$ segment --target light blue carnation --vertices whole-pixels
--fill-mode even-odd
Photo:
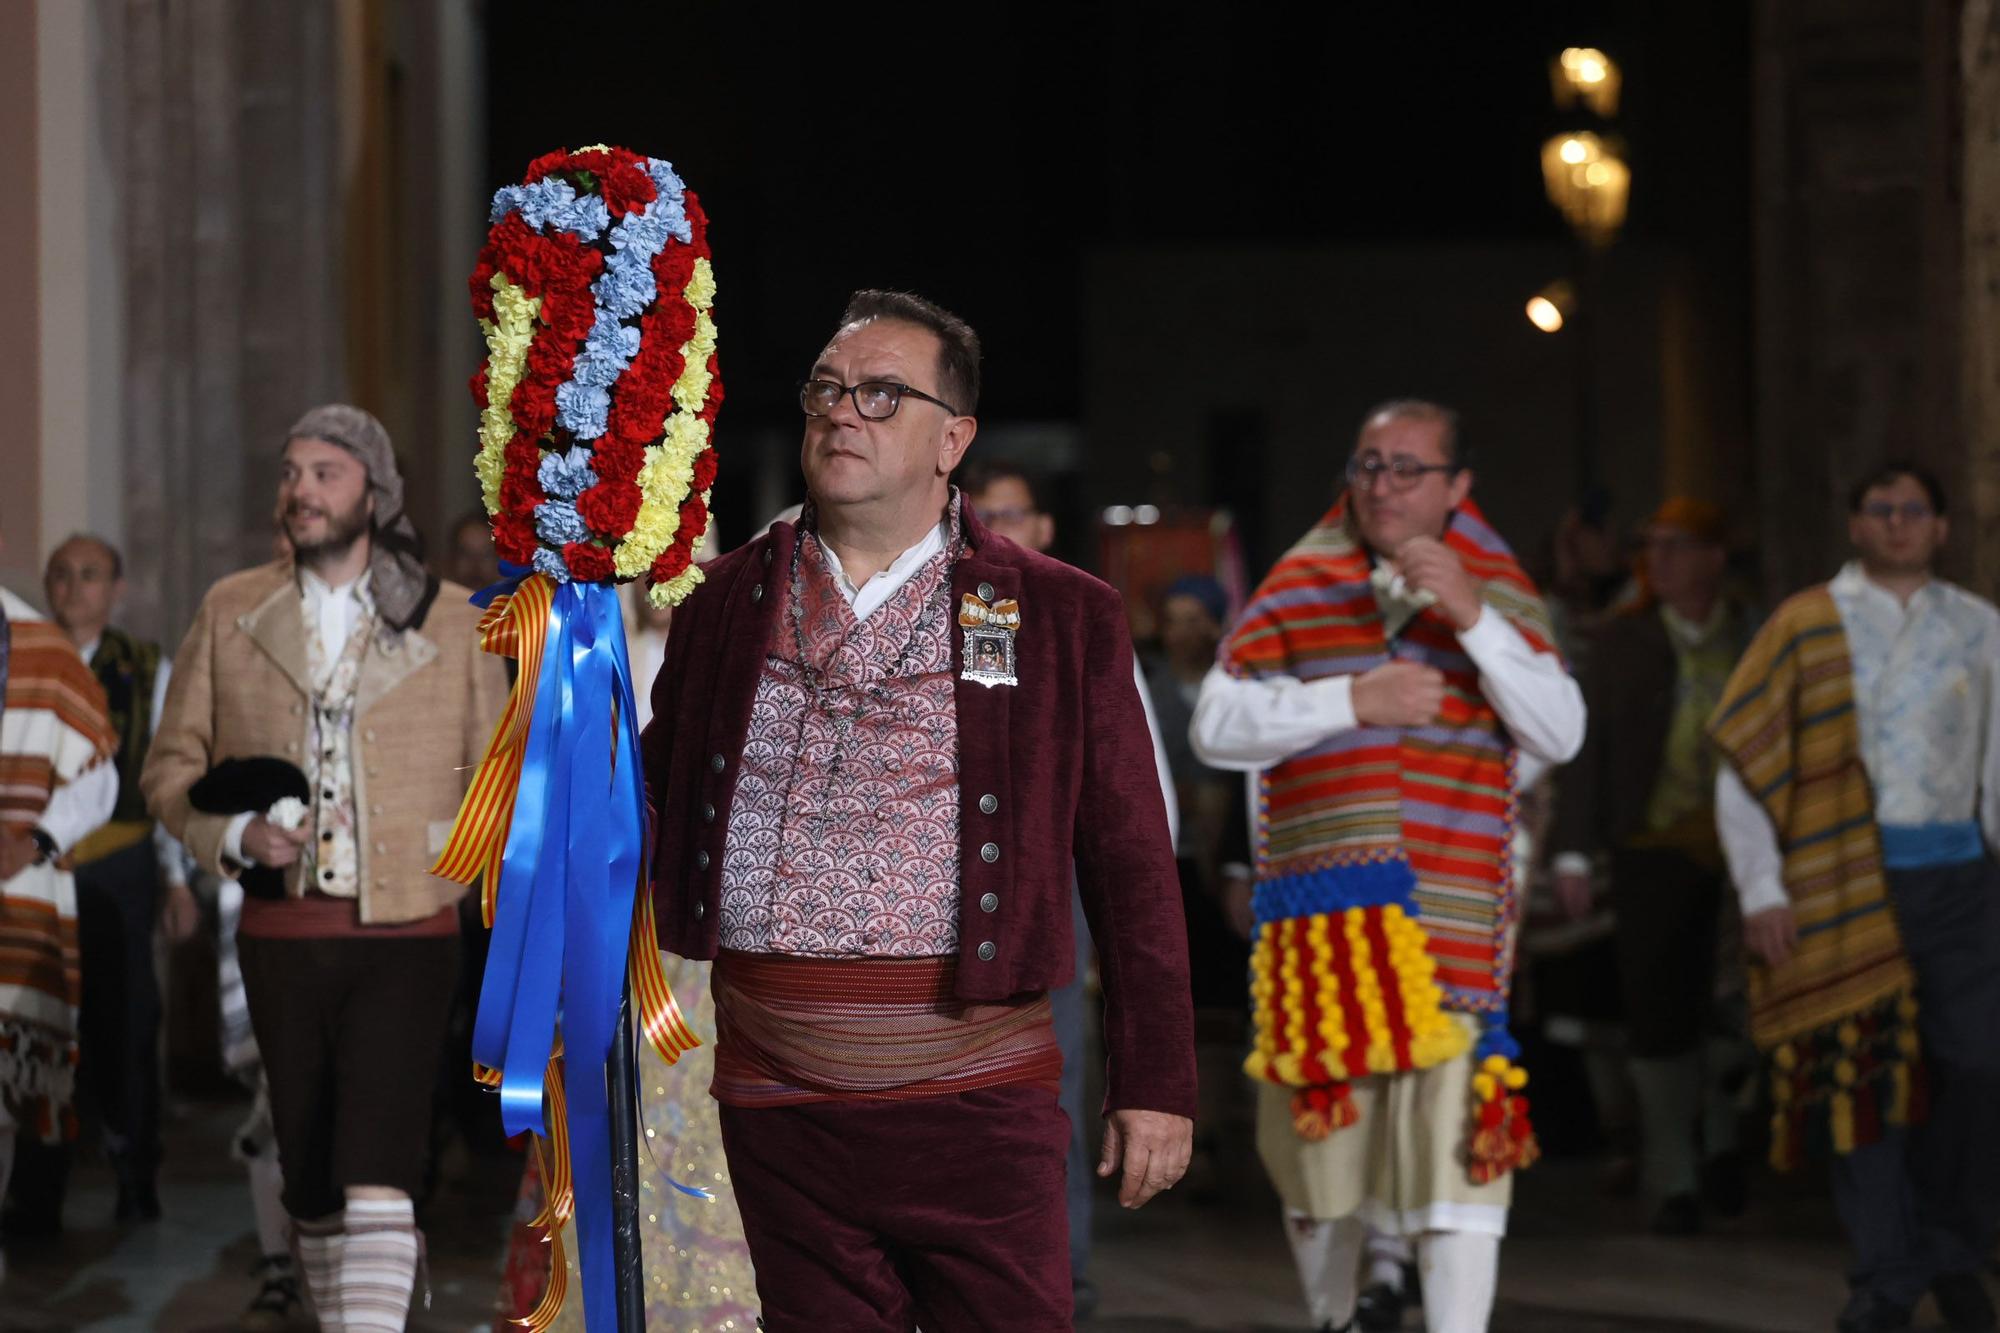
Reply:
[[[568,203],[550,211],[547,216],[548,225],[558,230],[573,232],[584,241],[594,241],[604,234],[610,223],[609,209],[601,197],[593,194],[574,198]]]
[[[622,324],[618,318],[607,310],[600,309],[584,347],[575,360],[572,378],[579,383],[607,387],[615,383],[639,350],[641,336],[638,328]]]
[[[548,576],[561,585],[571,581],[571,574],[559,551],[541,545],[534,551],[531,563],[533,569]]]
[[[650,256],[639,262],[624,262],[631,251],[613,253],[607,261],[606,269],[593,286],[593,293],[599,306],[620,320],[640,314],[657,296],[657,285],[650,266]]]
[[[691,226],[686,218],[684,206],[685,186],[668,162],[657,159],[647,159],[647,170],[659,193],[648,211],[656,211],[675,238],[685,244],[691,242]]]
[[[558,388],[556,394],[557,420],[578,439],[593,440],[603,435],[608,427],[609,394],[606,388],[573,379]]]
[[[548,501],[536,506],[534,513],[536,532],[541,541],[558,547],[566,543],[585,540],[589,537],[589,528],[573,504],[563,501]]]
[[[565,501],[573,500],[598,480],[592,465],[590,451],[580,446],[574,446],[564,454],[551,453],[544,456],[538,470],[538,480],[543,491],[552,498]]]

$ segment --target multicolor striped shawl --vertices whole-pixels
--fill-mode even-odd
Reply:
[[[1773,1058],[1776,1110],[1773,1159],[1788,1166],[1822,1124],[1837,1152],[1872,1140],[1880,1123],[1910,1119],[1916,1054],[1914,977],[1903,950],[1884,876],[1871,787],[1862,762],[1848,645],[1836,602],[1824,585],[1797,594],[1779,607],[1742,657],[1709,724],[1709,734],[1773,822],[1783,853],[1783,876],[1800,933],[1796,952],[1783,967],[1753,966],[1749,972],[1752,1037]]]
[[[1424,728],[1356,727],[1297,754],[1261,774],[1256,854],[1260,922],[1368,904],[1401,887],[1413,893],[1415,919],[1426,933],[1445,1007],[1473,1013],[1503,1009],[1511,970],[1510,939],[1514,910],[1509,854],[1513,825],[1512,746],[1448,620],[1435,607],[1415,617],[1391,643],[1370,582],[1371,557],[1350,529],[1343,500],[1277,563],[1253,597],[1221,652],[1224,668],[1239,678],[1293,677],[1306,680],[1363,673],[1390,660],[1416,661],[1440,669],[1448,685],[1442,717]],[[1481,587],[1482,599],[1540,651],[1555,651],[1546,608],[1504,542],[1469,500],[1455,514],[1444,539]]]
[[[75,1052],[75,1019],[80,990],[74,881],[68,869],[41,862],[0,883],[0,1101],[29,1131],[51,1141],[66,1132]],[[114,755],[116,747],[101,688],[63,633],[13,595],[0,590],[11,633],[10,661],[0,722],[0,830],[19,835],[36,826],[54,790]]]
[[[1293,1125],[1309,1141],[1356,1121],[1348,1079],[1440,1065],[1465,1053],[1468,1033],[1445,1009],[1482,1016],[1468,1171],[1478,1181],[1529,1164],[1537,1153],[1505,1020],[1515,906],[1510,855],[1514,826],[1513,747],[1450,623],[1434,606],[1390,637],[1371,582],[1372,559],[1349,527],[1343,501],[1280,560],[1254,596],[1221,653],[1224,667],[1238,678],[1354,676],[1396,659],[1430,665],[1444,674],[1448,693],[1439,719],[1430,727],[1356,727],[1292,756],[1260,775],[1252,981],[1255,1042],[1244,1068],[1250,1076],[1293,1088]],[[1455,511],[1444,539],[1479,585],[1484,603],[1518,629],[1538,651],[1554,651],[1546,613],[1532,585],[1481,513],[1469,503]]]

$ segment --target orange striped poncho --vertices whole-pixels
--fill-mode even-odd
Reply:
[[[1514,749],[1449,621],[1433,607],[1390,636],[1371,582],[1372,559],[1349,525],[1343,500],[1275,565],[1224,645],[1221,663],[1238,678],[1292,677],[1307,680],[1362,673],[1395,659],[1437,667],[1447,681],[1446,703],[1435,725],[1412,728],[1355,727],[1290,757],[1259,775],[1252,981],[1256,1044],[1245,1068],[1252,1076],[1302,1090],[1294,1102],[1294,1122],[1308,1138],[1353,1121],[1347,1079],[1438,1065],[1465,1053],[1465,1029],[1446,1018],[1447,1010],[1479,1015],[1485,1026],[1479,1047],[1498,1121],[1508,1120],[1507,1096],[1524,1078],[1510,1064],[1517,1051],[1505,1028],[1516,904],[1510,852],[1515,822]],[[1480,511],[1468,501],[1454,514],[1444,539],[1481,588],[1482,599],[1540,651],[1555,651],[1547,613],[1533,585]]]
[[[39,862],[0,883],[0,1101],[24,1128],[51,1142],[65,1135],[73,1121],[69,1108],[76,1049],[76,1014],[80,991],[74,880],[67,868]],[[0,588],[10,636],[4,703],[0,713],[0,832],[18,837],[36,826],[56,789],[115,755],[116,743],[101,687],[62,632],[18,598]]]

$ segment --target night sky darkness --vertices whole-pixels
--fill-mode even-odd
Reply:
[[[488,7],[488,186],[516,179],[531,157],[552,148],[606,140],[671,159],[711,212],[728,403],[719,428],[725,460],[730,430],[797,420],[790,391],[855,286],[909,286],[960,312],[982,332],[988,356],[983,419],[1074,419],[1082,402],[1078,309],[1082,257],[1092,248],[1150,244],[1560,239],[1563,226],[1541,194],[1537,146],[1563,124],[1550,107],[1546,60],[1566,44],[1599,44],[1625,67],[1626,97],[1620,120],[1636,176],[1628,239],[1677,245],[1746,290],[1749,236],[1748,7],[1737,2],[1651,3],[1213,5],[830,7],[815,11],[742,3],[563,6],[496,0]]]

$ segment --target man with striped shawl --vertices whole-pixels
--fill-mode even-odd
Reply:
[[[1545,610],[1534,588],[1476,506],[1454,412],[1433,403],[1399,399],[1368,414],[1346,471],[1346,496],[1274,566],[1231,633],[1203,688],[1191,731],[1197,753],[1210,765],[1254,771],[1257,879],[1252,967],[1256,1046],[1245,1067],[1259,1085],[1258,1147],[1285,1206],[1287,1232],[1316,1327],[1335,1332],[1353,1327],[1359,1261],[1368,1228],[1415,1238],[1424,1275],[1426,1326],[1435,1333],[1477,1333],[1487,1327],[1514,1169],[1537,1155],[1505,1013],[1513,961],[1515,796],[1536,766],[1567,761],[1583,741],[1582,695],[1554,649]]]
[[[1921,467],[1891,463],[1863,480],[1850,495],[1850,538],[1859,555],[1830,581],[1785,601],[1755,639],[1731,679],[1709,728],[1728,761],[1717,776],[1716,821],[1756,960],[1750,974],[1753,1037],[1773,1061],[1773,1161],[1790,1166],[1816,1146],[1832,1149],[1835,1202],[1856,1254],[1840,1333],[1904,1329],[1927,1288],[1952,1330],[1993,1330],[1996,1312],[1979,1276],[2000,1228],[2000,870],[1993,857],[2000,838],[2000,610],[1931,574],[1947,532],[1944,491]]]
[[[75,883],[63,859],[71,847],[110,819],[118,793],[116,768],[109,761],[117,749],[102,688],[64,634],[13,593],[0,587],[0,834],[0,1195],[4,1195],[18,1136],[24,1132],[48,1143],[62,1140],[74,1126],[71,1104],[80,987]]]

